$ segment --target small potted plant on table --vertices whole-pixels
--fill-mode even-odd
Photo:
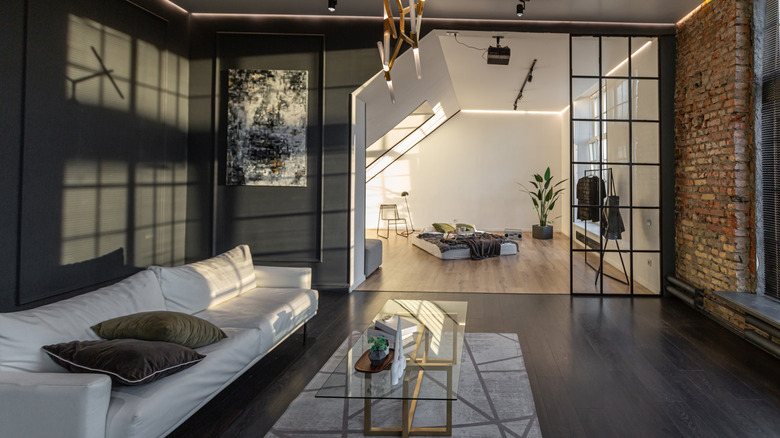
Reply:
[[[383,336],[377,336],[375,337],[369,337],[368,340],[371,345],[370,351],[368,357],[373,367],[374,366],[378,366],[382,364],[382,363],[389,353],[389,345],[387,339]]]
[[[524,192],[528,193],[532,200],[534,208],[538,215],[539,225],[533,225],[532,232],[533,237],[537,239],[549,239],[553,237],[553,228],[552,224],[548,224],[548,215],[553,208],[561,193],[565,188],[558,189],[558,186],[564,183],[566,179],[553,184],[550,168],[548,167],[543,175],[537,174],[533,174],[534,180],[528,182],[533,185],[534,190],[530,190],[520,183],[519,184]]]

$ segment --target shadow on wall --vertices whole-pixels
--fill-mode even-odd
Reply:
[[[169,50],[170,23],[128,2],[91,0],[83,2],[30,2],[29,8],[22,183],[19,276],[17,306],[27,307],[78,293],[128,275],[151,264],[169,265],[184,262],[187,179],[186,154],[188,60]]]

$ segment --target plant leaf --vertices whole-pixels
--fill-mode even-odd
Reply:
[[[534,174],[534,177],[536,181],[540,183],[544,181],[541,175],[537,174]]]
[[[544,179],[549,181],[551,178],[551,171],[549,167],[546,170],[544,177]]]

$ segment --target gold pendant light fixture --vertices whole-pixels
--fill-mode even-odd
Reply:
[[[419,37],[425,0],[408,0],[409,6],[404,8],[402,0],[395,0],[399,13],[399,28],[397,32],[389,0],[383,0],[384,6],[384,25],[383,40],[377,43],[379,51],[385,78],[390,94],[392,102],[395,103],[395,96],[390,72],[399,53],[401,47],[404,42],[408,43],[412,47],[418,80],[422,77],[419,52]],[[407,13],[409,17],[410,25],[407,35],[405,24]],[[396,40],[392,55],[390,51],[391,38]]]

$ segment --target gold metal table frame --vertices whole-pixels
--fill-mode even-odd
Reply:
[[[403,390],[401,414],[401,426],[396,428],[380,427],[372,427],[371,421],[372,398],[364,398],[364,436],[400,436],[404,437],[415,436],[452,436],[453,378],[453,367],[458,365],[457,347],[458,337],[458,331],[453,331],[452,335],[453,341],[452,358],[441,358],[435,359],[427,357],[430,346],[430,333],[423,324],[422,329],[418,332],[414,350],[406,360],[407,364],[403,381]],[[418,400],[425,372],[434,370],[445,370],[447,375],[447,397],[445,401],[446,405],[446,424],[441,427],[416,427],[412,426],[419,400]],[[373,373],[365,373],[366,387],[370,387]],[[416,373],[416,381],[410,395],[410,380]],[[424,345],[422,355],[420,355],[420,349]],[[455,315],[451,313],[444,313],[449,316]]]

